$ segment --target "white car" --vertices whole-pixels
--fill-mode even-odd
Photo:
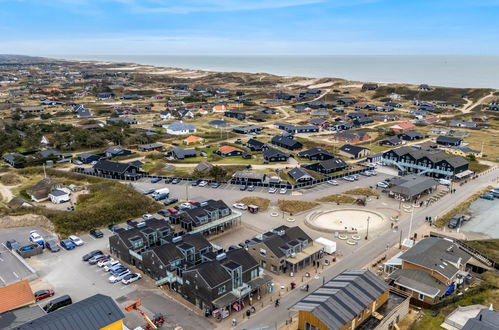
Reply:
[[[377,183],[377,186],[383,188],[388,188],[389,186],[386,182],[382,181],[381,181]]]
[[[351,182],[356,180],[355,179],[355,178],[351,176],[347,176],[343,177],[343,180]]]
[[[75,235],[70,235],[68,238],[77,246],[81,246],[85,243],[84,242],[82,239]]]
[[[112,258],[109,259],[104,259],[98,262],[97,265],[97,266],[101,268],[106,266],[116,261]]]
[[[339,183],[335,180],[328,180],[327,183],[332,185],[335,186],[339,185]]]
[[[115,275],[111,275],[108,280],[109,280],[110,283],[115,283],[120,281],[126,276],[132,273],[128,269],[126,270],[121,272]]]
[[[268,192],[271,194],[273,194],[277,192],[277,188],[271,187]]]
[[[140,279],[141,279],[141,275],[138,273],[131,273],[127,275],[120,281],[124,284],[127,285]]]
[[[43,245],[43,240],[42,236],[35,231],[30,231],[29,240],[34,243],[37,243],[42,242]]]
[[[286,194],[287,192],[287,188],[281,188],[279,191],[280,194]]]
[[[153,217],[153,215],[151,214],[145,214],[141,217],[145,220],[152,219]]]
[[[109,272],[111,269],[112,268],[118,265],[121,265],[120,262],[121,261],[115,260],[114,261],[104,266],[104,270],[107,272]]]
[[[199,187],[203,187],[207,186],[208,182],[206,181],[201,181],[198,185]]]
[[[240,203],[236,203],[232,205],[234,206],[232,207],[243,210],[247,210],[247,208],[248,208],[246,204]]]

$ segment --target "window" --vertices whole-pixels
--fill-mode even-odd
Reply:
[[[313,325],[307,322],[305,322],[305,330],[320,330],[320,328],[316,327]]]
[[[420,293],[418,296],[418,299],[422,301],[423,301],[425,296],[423,296],[425,295]]]
[[[260,255],[265,256],[266,256],[266,250],[264,249],[260,249]]]
[[[224,293],[225,293],[226,289],[225,285],[224,285],[218,288],[218,295],[220,295]]]

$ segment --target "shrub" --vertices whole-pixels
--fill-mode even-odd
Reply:
[[[22,177],[14,173],[6,173],[0,177],[0,182],[3,184],[8,186],[15,185],[19,184],[23,182]]]
[[[290,213],[291,215],[304,211],[311,209],[319,205],[319,203],[315,202],[304,201],[292,200],[279,200],[278,203],[279,209],[284,212]]]
[[[354,202],[355,200],[356,199],[350,196],[339,194],[333,194],[331,195],[327,195],[317,200],[320,202],[330,202],[340,204],[350,204]]]
[[[368,188],[356,188],[347,191],[343,193],[345,194],[352,195],[359,195],[368,197],[371,196],[379,196],[379,193],[376,191],[372,189]]]

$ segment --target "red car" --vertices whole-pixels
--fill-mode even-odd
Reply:
[[[179,211],[174,208],[168,208],[167,210],[172,214],[177,214],[178,212]]]
[[[43,299],[50,297],[54,295],[54,291],[49,289],[45,290],[41,290],[37,291],[34,293],[35,299],[37,302]]]

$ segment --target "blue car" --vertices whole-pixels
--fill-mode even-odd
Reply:
[[[494,200],[494,195],[489,193],[488,194],[484,194],[480,195],[480,198],[488,200]]]
[[[60,241],[60,244],[64,249],[69,250],[73,249],[75,248],[75,244],[70,240],[69,239],[65,239]]]
[[[153,178],[152,180],[151,178],[151,183],[156,183],[162,180],[159,178]]]

